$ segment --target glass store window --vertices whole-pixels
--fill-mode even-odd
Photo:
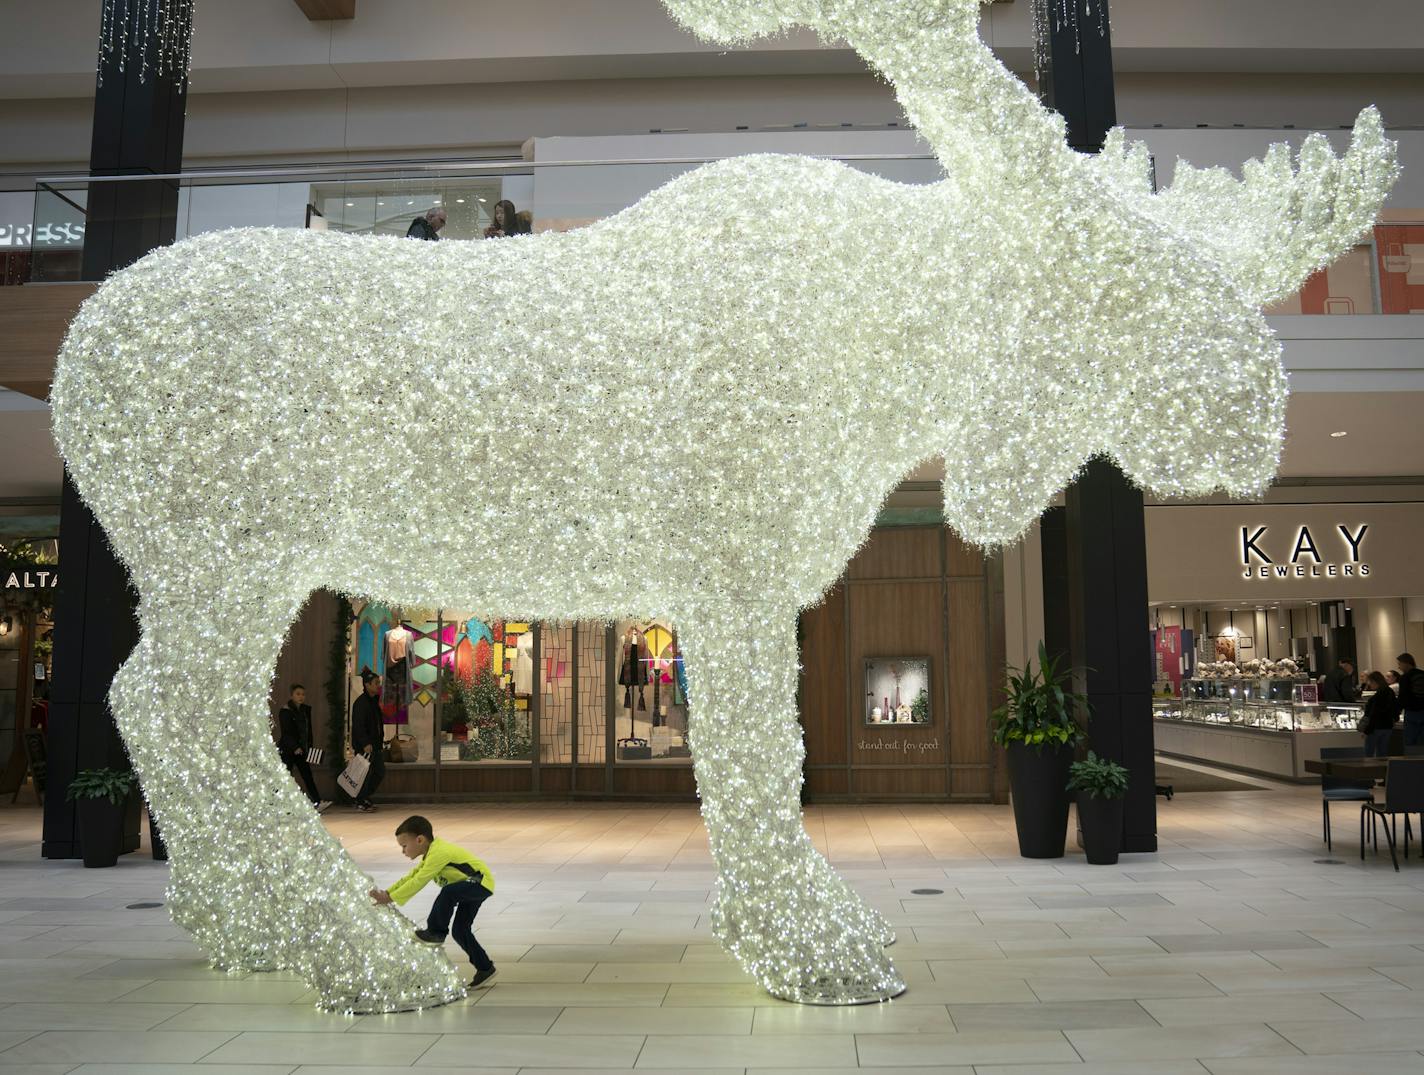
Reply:
[[[534,630],[528,623],[485,622],[458,610],[397,610],[373,601],[354,611],[350,698],[360,690],[360,673],[368,668],[382,677],[381,707],[389,749],[388,764],[527,764],[533,760]]]
[[[646,761],[689,763],[687,678],[675,630],[663,621],[622,621],[616,625],[617,647],[615,653],[617,669],[613,717],[617,760],[621,762]]]

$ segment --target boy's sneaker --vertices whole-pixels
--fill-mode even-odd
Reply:
[[[445,935],[432,932],[426,929],[416,929],[415,934],[416,938],[423,943],[435,945],[443,945],[445,941]]]
[[[328,800],[323,800],[314,804],[314,808],[319,815],[325,812],[332,806],[332,802]]]
[[[481,987],[496,975],[496,968],[492,966],[488,969],[477,972],[470,983],[469,988],[473,989]]]

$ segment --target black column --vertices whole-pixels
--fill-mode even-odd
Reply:
[[[1130,772],[1122,850],[1128,853],[1156,851],[1155,755],[1151,705],[1152,657],[1147,624],[1148,602],[1143,496],[1112,463],[1099,458],[1091,461],[1082,476],[1067,490],[1065,511],[1068,572],[1068,620],[1076,689],[1088,696],[1092,715],[1089,725],[1089,747],[1099,755],[1124,765]]]
[[[1110,461],[1095,458],[1065,494],[1065,508],[1045,514],[1043,525],[1045,625],[1050,652],[1062,646],[1065,628],[1078,690],[1088,695],[1092,716],[1089,727],[1090,749],[1129,768],[1130,776],[1122,849],[1127,853],[1156,850],[1155,762],[1151,705],[1152,665],[1146,617],[1148,604],[1144,518],[1142,495]],[[1114,86],[1107,0],[1033,0],[1039,4],[1039,29],[1047,37],[1040,89],[1043,100],[1066,118],[1069,146],[1081,152],[1099,152],[1107,131],[1116,124]]]
[[[42,854],[49,858],[77,857],[80,853],[73,807],[65,801],[65,791],[77,770],[100,767],[127,768],[128,763],[105,699],[112,679],[137,640],[133,595],[125,571],[112,552],[102,530],[65,476],[61,513],[60,546],[64,567],[56,600],[54,668],[48,737],[49,781],[46,795]],[[177,17],[184,41],[191,33],[191,7],[180,0],[104,0],[117,24],[130,26],[129,34],[116,35],[122,50],[100,50],[90,168],[90,175],[160,175],[181,170],[187,71],[159,73],[155,38],[139,31]],[[83,259],[84,279],[99,280],[175,237],[178,186],[175,181],[156,179],[89,184]],[[136,808],[126,824],[125,851],[138,847],[138,814]]]

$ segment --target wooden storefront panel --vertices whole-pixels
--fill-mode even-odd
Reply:
[[[848,759],[846,720],[850,708],[849,683],[846,671],[846,587],[841,583],[830,592],[822,604],[805,612],[802,617],[801,660],[802,664],[800,710],[808,758],[813,757],[820,763],[845,763]]]
[[[985,763],[989,761],[990,740],[988,730],[989,700],[989,652],[986,616],[986,583],[982,576],[976,580],[951,580],[946,583],[947,591],[949,635],[949,725],[951,761],[958,764]]]
[[[948,774],[944,768],[924,769],[902,767],[878,768],[861,767],[852,770],[851,786],[853,795],[870,798],[945,798],[948,793]]]
[[[949,759],[946,747],[946,672],[942,583],[937,579],[930,582],[853,582],[849,588],[849,669],[852,701],[848,713],[852,766],[904,765],[911,758],[914,764],[946,763]],[[866,725],[863,710],[864,660],[877,657],[928,657],[930,665],[933,723],[926,726],[904,725]],[[915,534],[937,537],[935,531],[915,530]]]
[[[920,578],[938,578],[942,572],[941,529],[926,526],[875,530],[867,543],[849,563],[846,576],[852,580]]]

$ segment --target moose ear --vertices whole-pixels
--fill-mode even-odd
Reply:
[[[772,34],[795,25],[816,26],[822,21],[819,3],[815,0],[663,0],[664,4],[677,22],[701,38],[723,44],[733,44]]]

